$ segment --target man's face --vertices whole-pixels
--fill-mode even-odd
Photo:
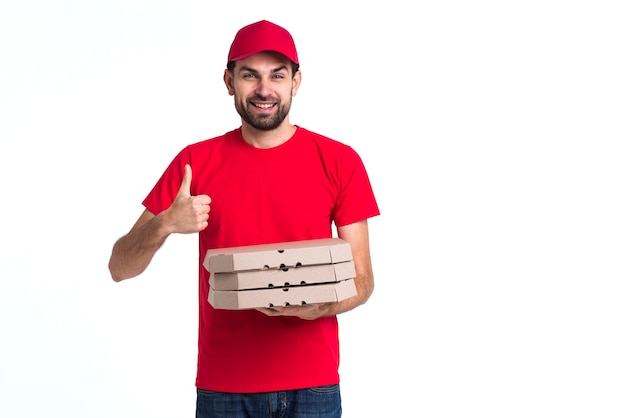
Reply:
[[[225,81],[230,94],[234,96],[235,107],[240,116],[246,123],[259,130],[272,130],[280,126],[286,118],[290,110],[292,97],[296,94],[300,81],[300,71],[296,73],[295,77],[292,76],[292,68],[290,60],[280,54],[268,52],[264,52],[254,55],[244,60],[236,62],[232,75],[226,70]]]

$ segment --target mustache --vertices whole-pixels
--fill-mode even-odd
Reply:
[[[247,99],[249,100],[247,101],[265,101],[272,100],[276,102],[280,102],[281,101],[277,98],[270,96],[262,96],[256,95]]]

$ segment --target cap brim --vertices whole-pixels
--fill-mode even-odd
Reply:
[[[256,50],[247,52],[234,57],[232,57],[228,60],[233,61],[239,61],[244,60],[256,54],[263,52],[274,52],[280,54],[284,56],[294,63],[298,64],[299,63],[287,55],[280,51],[269,49],[262,49],[260,50]]]

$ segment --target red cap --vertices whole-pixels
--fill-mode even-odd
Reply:
[[[239,30],[236,35],[231,46],[228,56],[228,61],[234,61],[243,60],[255,54],[265,51],[272,51],[280,53],[284,55],[296,64],[299,64],[296,48],[293,38],[287,30],[277,25],[266,20],[263,20],[244,27]]]

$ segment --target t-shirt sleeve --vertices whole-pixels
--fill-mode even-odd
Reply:
[[[333,219],[336,226],[343,226],[376,216],[380,215],[379,209],[367,171],[361,158],[354,149],[350,147],[346,147],[345,151],[337,161],[337,169],[339,181],[339,192],[335,208],[333,215]]]
[[[177,195],[184,175],[184,168],[186,164],[190,163],[190,154],[188,148],[185,148],[176,155],[164,172],[153,188],[142,203],[145,207],[155,215],[170,207]]]

